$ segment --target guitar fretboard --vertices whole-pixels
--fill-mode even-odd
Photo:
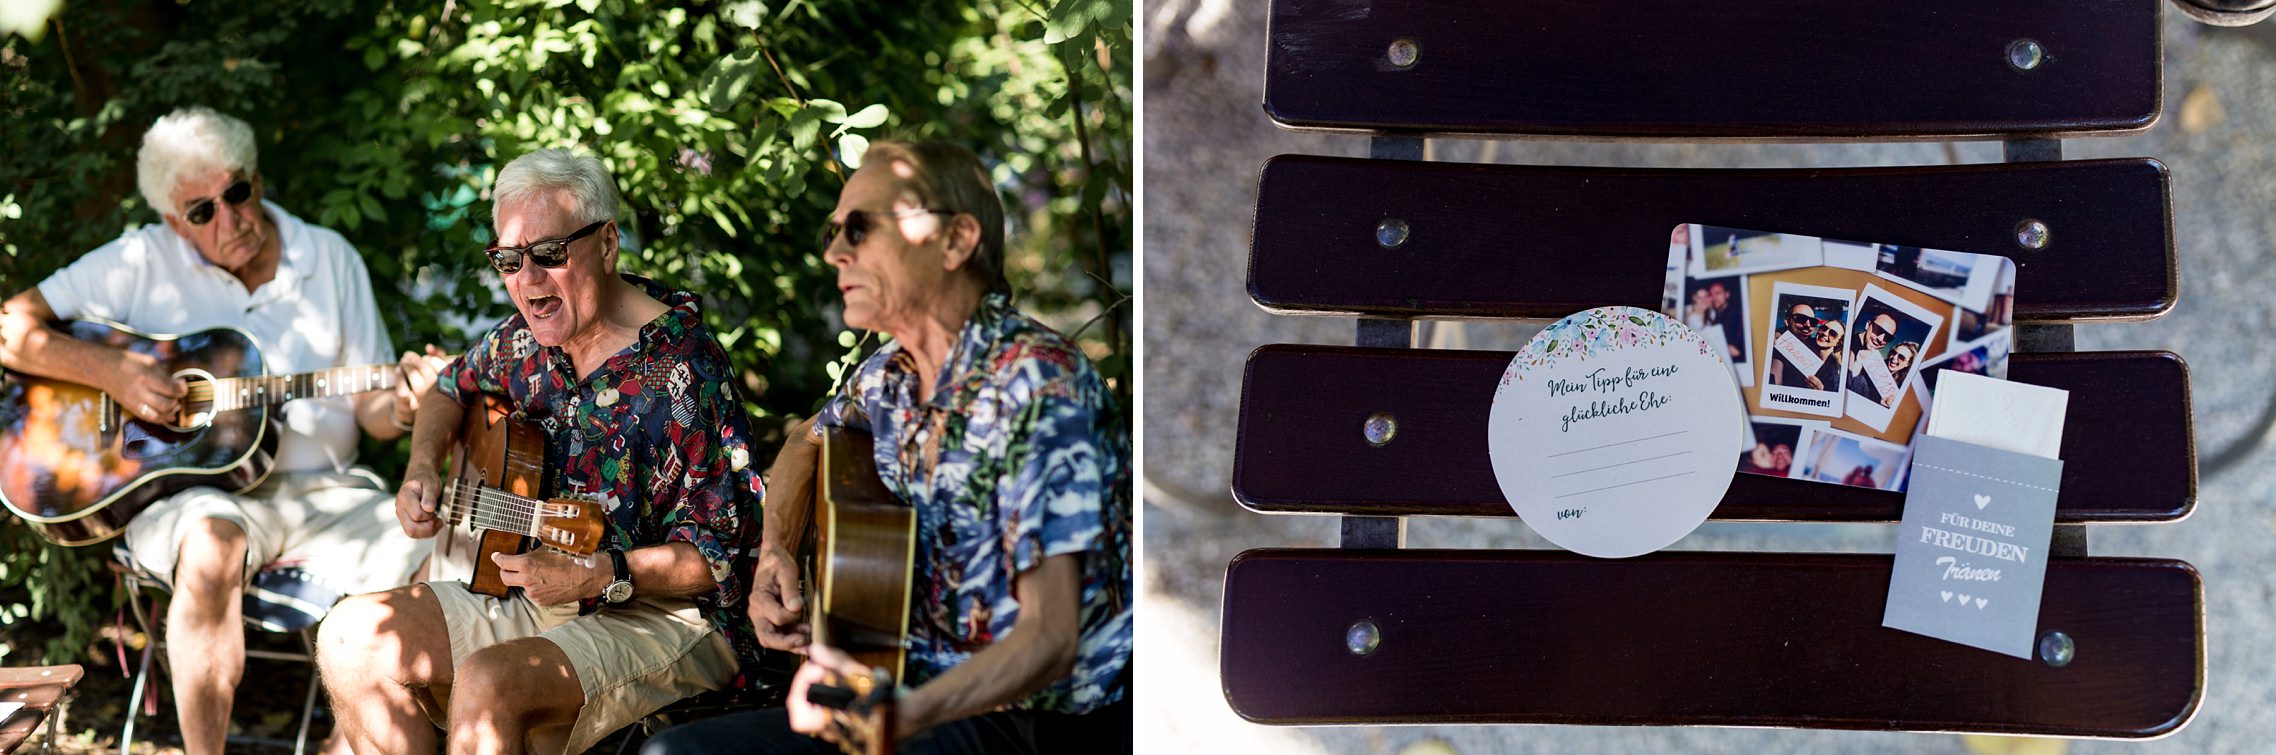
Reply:
[[[230,378],[194,383],[189,387],[187,400],[195,402],[210,399],[216,412],[280,404],[295,399],[333,397],[394,388],[396,381],[396,365],[371,365],[274,376]]]

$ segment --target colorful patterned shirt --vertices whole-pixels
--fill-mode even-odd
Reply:
[[[737,685],[753,678],[760,650],[742,606],[758,540],[763,483],[750,461],[750,421],[729,386],[734,374],[725,353],[699,318],[697,297],[635,276],[623,275],[670,309],[641,328],[637,342],[579,380],[569,354],[557,347],[540,347],[520,313],[508,318],[445,368],[437,387],[464,405],[480,392],[501,395],[547,434],[547,485],[552,495],[605,493],[613,497],[601,546],[627,549],[677,542],[692,543],[708,562],[718,589],[695,598],[700,610],[729,641],[743,667]],[[603,605],[596,597],[581,601],[581,613],[592,613]]]
[[[1084,713],[1123,699],[1132,645],[1131,513],[1125,423],[1096,368],[1071,341],[1013,308],[1006,294],[989,293],[961,331],[930,400],[920,405],[914,359],[894,343],[868,358],[819,416],[817,426],[855,428],[873,433],[878,473],[890,489],[918,510],[917,581],[914,596],[907,682],[915,686],[954,667],[1010,632],[1019,614],[1013,579],[1051,556],[1081,554],[1080,642],[1073,674],[1013,705],[1017,709]]]

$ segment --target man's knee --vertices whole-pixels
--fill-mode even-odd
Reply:
[[[515,718],[532,725],[571,722],[583,699],[582,686],[556,650],[545,653],[554,646],[546,640],[530,639],[493,645],[470,654],[456,673],[452,692],[454,721],[458,716],[460,705],[468,705],[490,715]]]
[[[352,669],[367,669],[402,682],[426,684],[449,681],[448,634],[441,626],[440,608],[434,604],[433,594],[423,584],[384,592],[353,596],[335,604],[318,627],[318,663],[327,675],[338,675]]]
[[[225,518],[201,518],[187,527],[178,546],[175,573],[175,586],[178,591],[198,592],[235,589],[242,585],[247,546],[245,531],[236,523]]]

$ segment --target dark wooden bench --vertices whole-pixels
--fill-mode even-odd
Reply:
[[[2089,557],[2085,525],[2179,521],[2195,506],[2197,479],[2186,363],[2170,352],[2072,352],[2072,321],[2154,319],[2178,297],[2167,169],[2152,158],[2062,161],[2059,137],[2138,132],[2161,113],[2158,0],[1856,3],[1779,0],[1598,3],[1273,0],[1264,108],[1281,126],[1369,134],[1371,159],[1281,156],[1264,165],[1250,258],[1249,291],[1259,305],[1281,314],[1358,316],[1358,347],[1264,345],[1248,359],[1235,453],[1234,496],[1254,512],[1341,515],[1342,549],[1252,549],[1228,566],[1220,665],[1228,703],[1248,720],[1278,724],[1517,723],[1752,726],[1971,732],[2133,738],[2169,734],[2192,718],[2204,689],[2204,594],[2195,568],[2179,560]],[[1485,421],[1508,352],[1412,350],[1418,319],[1552,319],[1603,304],[1659,309],[1669,228],[1689,222],[2008,255],[2018,263],[2014,380],[2070,390],[2058,524],[2041,615],[2042,653],[2029,662],[1881,627],[1892,558],[1886,554],[1669,552],[1609,561],[1558,551],[1404,550],[1405,516],[1512,517],[1487,459]],[[1452,164],[1422,161],[1425,136],[1687,140],[2004,139],[2004,164],[1769,170],[1688,170]],[[1773,522],[1896,522],[1902,494],[1739,474],[1713,518]],[[1388,444],[1369,443],[1362,423],[1383,412],[1397,424]]]
[[[11,714],[0,717],[0,755],[14,752],[25,743],[47,718],[69,695],[71,690],[84,676],[84,670],[77,665],[0,668],[0,703],[14,703],[22,706]],[[51,744],[56,735],[52,728],[46,740]]]

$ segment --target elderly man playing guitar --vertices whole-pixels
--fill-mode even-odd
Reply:
[[[146,132],[137,158],[138,188],[165,223],[133,229],[5,302],[0,321],[0,365],[22,373],[100,389],[131,420],[144,428],[176,425],[188,391],[150,355],[72,338],[50,324],[60,320],[99,320],[149,334],[185,334],[212,328],[239,328],[264,350],[259,357],[272,372],[317,371],[389,361],[390,344],[363,261],[341,236],[260,199],[262,182],[252,128],[242,121],[199,106],[160,117]],[[433,383],[438,363],[431,355],[402,354],[393,391],[327,391],[284,403],[273,467],[259,486],[244,491],[195,486],[150,503],[124,525],[126,551],[136,566],[173,587],[165,634],[179,721],[188,753],[221,753],[245,655],[241,608],[246,584],[263,565],[289,561],[338,595],[383,589],[407,583],[425,553],[393,526],[391,496],[370,472],[353,467],[359,430],[380,441],[401,437],[413,419],[418,392]]]
[[[790,689],[789,707],[699,721],[661,733],[646,753],[829,751],[826,735],[851,751],[877,751],[893,742],[850,742],[855,737],[898,739],[906,752],[1104,752],[1129,747],[1128,672],[1132,646],[1130,527],[1125,431],[1104,380],[1074,343],[1013,308],[1002,272],[1004,209],[977,156],[949,142],[875,142],[843,190],[824,242],[824,259],[837,269],[847,325],[889,333],[893,341],[864,362],[811,424],[871,432],[874,463],[885,488],[915,509],[914,584],[909,593],[905,694],[889,702],[890,719],[855,727],[810,702],[809,691],[822,681],[874,679],[870,670],[817,640],[805,611],[821,607],[801,595],[799,499],[811,485],[817,445],[813,431],[795,432],[771,472],[776,499],[766,510],[764,539],[753,580],[750,615],[764,645],[811,652]]]
[[[468,582],[434,581],[342,602],[323,626],[317,654],[341,724],[359,753],[436,752],[438,723],[448,727],[451,752],[581,752],[616,730],[677,699],[735,684],[756,668],[758,647],[739,604],[758,532],[759,477],[749,466],[749,421],[732,392],[727,356],[699,317],[697,296],[618,271],[617,195],[600,161],[561,150],[543,150],[519,157],[499,172],[493,194],[497,244],[486,251],[517,311],[446,368],[436,390],[421,403],[408,469],[395,506],[403,530],[416,538],[433,538],[447,523],[437,506],[457,498],[445,490],[437,468],[467,414],[498,401],[543,431],[543,478],[556,493],[598,495],[607,513],[598,555],[584,560],[548,550],[494,555],[503,597],[475,593]]]

